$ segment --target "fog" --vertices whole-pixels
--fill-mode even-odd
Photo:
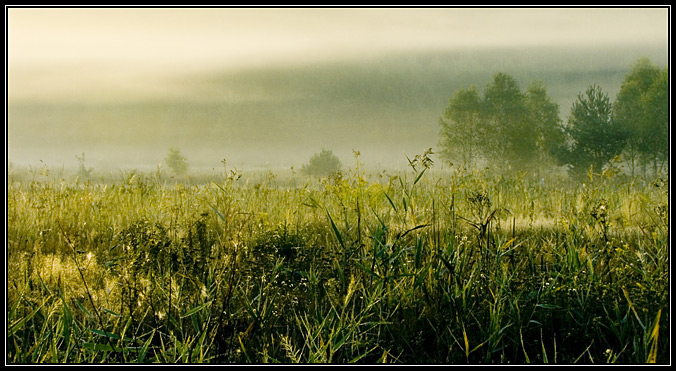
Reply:
[[[600,84],[613,100],[635,59],[646,56],[659,65],[668,64],[668,9],[589,8],[491,9],[377,9],[99,8],[6,8],[8,68],[6,142],[9,163],[20,165],[43,163],[52,166],[76,167],[76,155],[85,152],[88,165],[96,170],[123,168],[153,169],[163,161],[169,147],[180,148],[194,170],[217,168],[223,158],[239,168],[297,168],[322,148],[332,149],[347,165],[352,162],[352,150],[359,150],[368,166],[399,166],[410,156],[438,145],[438,120],[454,91],[473,84],[482,89],[496,72],[508,72],[517,78],[523,90],[533,80],[544,81],[564,120],[576,95],[592,83]]]

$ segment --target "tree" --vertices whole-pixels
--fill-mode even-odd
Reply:
[[[663,68],[658,74],[650,87],[643,96],[642,102],[645,108],[646,116],[645,123],[642,128],[642,138],[640,149],[641,153],[653,162],[653,170],[656,175],[659,163],[660,167],[668,160],[669,154],[669,82],[668,68]]]
[[[649,107],[645,96],[654,84],[660,73],[659,68],[646,58],[640,58],[632,67],[630,72],[626,75],[615,101],[613,109],[613,118],[617,123],[618,127],[625,132],[627,139],[625,152],[629,158],[632,176],[634,176],[636,161],[639,156],[652,158],[656,155],[652,150],[653,124],[649,120],[649,116],[655,107]]]
[[[485,140],[492,158],[503,167],[508,166],[516,170],[525,170],[528,166],[537,156],[536,140],[530,122],[524,96],[519,87],[516,79],[506,73],[499,73],[494,76],[493,81],[488,84],[484,95],[484,101],[489,134]]]
[[[319,176],[317,177],[328,176],[340,172],[342,165],[338,158],[331,150],[323,149],[320,153],[314,154],[310,159],[308,164],[302,166],[301,171],[306,174],[312,176]]]
[[[504,73],[497,73],[486,88],[482,99],[474,86],[456,92],[440,119],[440,143],[442,157],[452,161],[461,161],[464,165],[472,166],[484,159],[500,168],[510,168],[514,170],[529,170],[535,161],[540,172],[547,162],[551,163],[551,156],[563,145],[564,139],[558,105],[548,96],[544,82],[535,82],[530,84],[526,92],[521,92],[517,82],[512,76]]]
[[[181,154],[180,150],[175,148],[171,147],[165,160],[168,167],[171,171],[173,175],[177,176],[181,176],[188,172],[188,165],[186,157]]]
[[[471,167],[477,163],[482,155],[483,151],[482,142],[486,135],[482,110],[482,101],[475,87],[472,86],[468,89],[464,89],[457,91],[453,97],[449,100],[449,104],[439,122],[441,127],[440,134],[440,146],[442,149],[441,153],[443,157],[449,160],[459,162],[468,167]]]
[[[600,171],[611,159],[622,151],[626,137],[624,133],[612,119],[611,114],[612,106],[608,97],[599,86],[594,84],[589,86],[584,94],[580,93],[571,108],[566,131],[571,141],[571,147],[566,155],[565,162],[570,165],[571,172],[578,176],[582,176],[591,165],[594,171]]]
[[[78,177],[83,179],[87,179],[90,177],[93,170],[92,168],[87,169],[85,165],[85,154],[83,151],[81,155],[74,155],[77,159],[79,164],[78,169]]]
[[[564,144],[564,134],[562,130],[562,121],[559,114],[559,107],[548,95],[544,83],[539,80],[530,84],[525,94],[525,102],[529,115],[529,120],[533,128],[536,148],[538,155],[539,172],[544,166],[551,163],[556,154]]]

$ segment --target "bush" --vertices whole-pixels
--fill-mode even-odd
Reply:
[[[188,169],[188,163],[186,157],[181,154],[180,150],[173,147],[169,149],[169,153],[165,159],[167,165],[171,171],[173,175],[177,176],[181,176],[187,173]]]
[[[320,153],[314,154],[310,159],[309,163],[302,166],[302,172],[308,175],[320,177],[327,176],[340,172],[342,164],[336,155],[330,150],[323,149]]]

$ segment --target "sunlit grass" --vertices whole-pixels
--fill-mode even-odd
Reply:
[[[176,363],[315,362],[330,363],[622,363],[669,362],[668,188],[664,179],[643,184],[595,175],[583,183],[535,180],[521,174],[493,175],[487,171],[434,171],[423,155],[415,158],[409,171],[367,175],[358,163],[341,176],[319,180],[298,175],[282,180],[272,173],[215,179],[206,183],[131,172],[107,182],[75,180],[44,172],[11,177],[7,184],[7,360],[11,363]]]

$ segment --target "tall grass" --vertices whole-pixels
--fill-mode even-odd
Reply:
[[[433,171],[427,153],[410,160],[410,171],[368,177],[358,163],[345,174],[328,179],[292,179],[296,186],[283,185],[272,173],[258,178],[236,177],[204,184],[169,182],[157,176],[131,173],[114,182],[73,182],[47,176],[11,178],[7,185],[7,363],[379,363],[669,363],[669,246],[668,187],[662,178],[645,186],[593,174],[584,183],[540,182],[523,175],[493,175],[487,171]]]

